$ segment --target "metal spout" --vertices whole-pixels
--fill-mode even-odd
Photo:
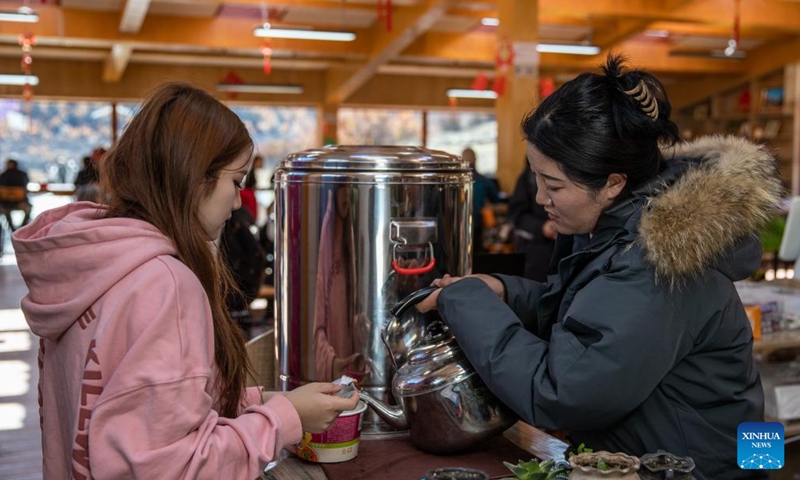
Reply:
[[[391,406],[373,397],[363,390],[359,390],[359,398],[367,404],[387,423],[394,428],[401,430],[408,429],[408,423],[407,418],[401,408],[397,406]]]

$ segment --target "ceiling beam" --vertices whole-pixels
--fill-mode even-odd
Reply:
[[[657,43],[645,43],[634,41],[625,41],[612,46],[611,51],[624,54],[631,62],[637,63],[642,67],[661,72],[680,73],[741,74],[744,68],[740,62],[718,59],[672,57],[669,53],[671,46]],[[452,35],[436,32],[431,32],[418,40],[404,52],[404,55],[434,58],[444,61],[450,61],[454,65],[465,62],[485,63],[494,61],[496,40],[493,34]],[[542,54],[540,65],[544,68],[563,68],[571,70],[582,69],[591,69],[603,62],[606,52],[589,57],[573,55],[555,54]]]
[[[687,5],[697,0],[663,0],[663,5],[664,9],[669,10],[677,9]]]
[[[124,43],[115,43],[112,48],[111,51],[104,61],[103,74],[102,78],[104,82],[111,83],[116,83],[120,81],[130,61],[133,51],[132,46]]]
[[[152,0],[125,0],[122,17],[119,26],[119,30],[121,33],[132,34],[138,34],[141,28],[148,11],[151,1]]]
[[[474,1],[432,0],[394,0],[395,30],[387,33],[381,22],[370,29],[356,29],[357,40],[349,43],[272,39],[273,61],[295,59],[330,63],[353,62],[360,66],[336,77],[329,90],[330,100],[349,97],[392,59],[414,59],[441,68],[485,68],[494,65],[496,34],[482,30],[463,34],[429,31],[422,27],[425,12],[434,12],[437,5],[448,5],[436,18],[457,12],[492,12],[496,4],[493,0]],[[75,9],[45,4],[35,6],[41,21],[25,27],[37,35],[37,49],[62,47],[66,55],[69,50],[101,49],[107,52],[118,43],[131,49],[129,61],[145,61],[141,53],[174,55],[177,60],[182,56],[213,57],[217,63],[227,55],[233,64],[260,60],[259,48],[265,40],[252,36],[255,19],[232,16],[205,18],[147,14],[136,35],[121,32],[120,12]],[[606,48],[625,53],[633,61],[641,60],[661,72],[745,75],[743,68],[751,63],[710,59],[669,57],[669,45],[629,41],[638,29],[654,28],[660,25],[682,25],[686,33],[706,31],[726,34],[732,25],[732,0],[540,0],[539,21],[589,25],[598,28],[594,40]],[[742,5],[742,34],[792,31],[800,35],[800,3],[774,0],[743,0]],[[603,55],[586,58],[562,55],[543,54],[541,58],[542,68],[576,71],[594,67],[603,61]],[[17,47],[20,24],[0,22],[0,46]],[[341,0],[270,0],[268,4],[329,6],[332,12],[341,7]],[[111,55],[105,65],[109,79],[124,75],[127,55],[124,49],[114,59]],[[374,1],[347,0],[347,6],[374,10]],[[264,0],[234,0],[242,4],[261,5]],[[140,0],[128,0],[125,7],[147,3]],[[772,56],[772,50],[759,50],[759,56]],[[648,22],[657,18],[668,19],[652,24]],[[185,1],[189,5],[196,0],[170,0],[174,2]],[[604,25],[611,23],[618,27],[612,30]],[[0,1],[3,9],[11,3]],[[331,24],[339,17],[331,14]]]
[[[712,36],[727,37],[732,34],[732,25],[714,25],[679,22],[655,22],[650,24],[648,28],[654,30],[663,30],[668,31],[672,35],[703,36]],[[754,26],[740,27],[740,34],[742,38],[753,38],[758,39],[774,37],[775,33],[774,29]]]
[[[343,0],[236,0],[223,3],[234,3],[240,5],[247,5],[259,7],[266,5],[269,7],[303,7],[326,8],[334,9],[343,7]],[[346,9],[363,10],[367,10],[376,11],[375,0],[346,0]],[[186,4],[207,3],[217,4],[222,3],[220,0],[168,0],[172,3]],[[393,5],[400,8],[414,6],[420,2],[416,0],[393,0]]]
[[[38,46],[35,49],[35,56],[37,60],[62,60],[99,61],[104,61],[108,56],[107,50],[80,48],[67,49]],[[20,57],[21,51],[18,46],[0,46],[0,57]]]
[[[373,49],[366,64],[341,82],[329,86],[329,90],[326,96],[326,103],[333,105],[342,103],[369,80],[378,70],[380,66],[394,59],[418,38],[429,30],[438,20],[444,16],[456,0],[429,0],[426,6],[414,12],[410,10],[401,11],[396,14],[392,31],[386,31],[383,25],[376,24],[373,30],[374,34]]]
[[[118,32],[119,12],[79,10],[43,5],[36,8],[40,21],[28,27],[37,37],[37,45],[70,47],[77,46],[107,48],[118,42],[125,42],[135,49],[180,52],[193,52],[210,51],[220,53],[242,51],[257,52],[264,40],[253,35],[253,29],[256,23],[251,19],[234,17],[210,18],[179,17],[164,15],[149,15],[136,36]],[[371,50],[372,45],[366,30],[356,30],[358,37],[354,42],[331,42],[302,40],[270,39],[275,58],[284,55],[323,55],[327,57],[353,58],[359,55],[366,56]],[[19,25],[0,21],[0,43],[17,45],[20,32]]]
[[[478,74],[482,74],[489,78],[494,78],[496,71],[492,69],[469,68],[455,67],[444,67],[406,64],[388,64],[382,65],[378,68],[378,74],[387,75],[421,76],[430,77],[465,78],[474,79]]]
[[[745,0],[740,2],[740,16],[741,28],[767,28],[777,31],[800,33],[800,2],[776,0]],[[732,29],[734,21],[734,2],[730,0],[697,0],[674,12],[669,12],[660,19],[664,20],[687,21],[712,25],[725,25]]]
[[[195,66],[235,68],[247,68],[262,69],[264,63],[262,58],[249,58],[237,57],[233,58],[227,55],[179,55],[160,53],[134,52],[129,63],[166,65]],[[329,68],[336,63],[318,60],[288,59],[272,59],[270,63],[274,70],[313,71],[321,71]]]
[[[605,28],[595,32],[592,40],[594,44],[604,48],[611,47],[618,43],[629,39],[646,30],[651,23],[651,20],[626,19],[622,19],[614,22],[609,28]]]
[[[741,62],[744,70],[741,75],[733,76],[726,76],[722,78],[710,78],[699,82],[685,83],[673,87],[670,93],[674,108],[679,109],[687,107],[700,102],[719,92],[735,88],[751,80],[782,68],[789,64],[800,62],[800,36],[784,41],[779,41],[764,45],[748,53],[747,60]]]
[[[78,45],[110,48],[115,42],[126,41],[138,49],[152,50],[197,51],[208,48],[217,53],[257,49],[263,41],[251,35],[255,23],[252,19],[229,17],[207,19],[180,17],[150,14],[135,37],[118,32],[119,13],[70,9],[47,5],[36,7],[41,21],[30,26],[40,45]],[[665,12],[660,3],[650,0],[539,0],[544,9],[540,12],[540,19],[548,11],[571,16],[576,21],[586,21],[587,16],[592,17],[615,14],[636,18],[666,18],[686,20],[694,18],[703,24],[726,30],[732,21],[732,9],[729,20],[727,10],[733,8],[731,0],[696,0],[685,4],[675,12]],[[354,60],[374,56],[373,37],[369,30],[356,30],[358,37],[354,42],[322,42],[274,39],[270,41],[276,58],[282,55],[313,55]],[[800,33],[800,2],[785,2],[774,0],[742,1],[742,32],[793,29]],[[0,42],[16,45],[20,29],[18,24],[0,22]],[[473,42],[471,37],[485,32],[474,32],[460,35],[456,41],[453,36],[438,37],[450,43],[467,45]],[[397,18],[419,12],[419,7],[396,7]],[[764,13],[757,22],[748,13],[754,4],[763,5]],[[468,49],[461,51],[467,59],[476,55]],[[623,38],[633,33],[634,27],[630,25]],[[616,40],[611,33],[607,33],[606,42]]]

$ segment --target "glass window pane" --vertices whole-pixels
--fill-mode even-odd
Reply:
[[[289,154],[317,146],[318,119],[316,109],[312,107],[238,106],[233,105],[229,106],[241,119],[256,142],[256,153],[262,155],[264,159],[263,167],[255,171],[256,179],[256,193],[259,204],[265,207],[271,203],[274,197],[270,182],[273,171],[284,157]]]
[[[32,182],[71,183],[82,165],[81,159],[98,147],[109,148],[111,141],[111,106],[109,102],[55,101],[35,100],[28,104],[16,99],[0,99],[0,159],[14,158],[18,160],[22,169],[27,171]]]
[[[317,136],[317,116],[316,109],[312,107],[237,106],[233,105],[229,107],[240,117],[255,140],[257,147],[257,153],[264,157],[264,169],[271,173],[281,160],[288,154],[314,147],[318,143]]]
[[[352,108],[342,108],[338,110],[337,121],[337,129],[338,143],[344,145],[406,145],[417,146],[422,145],[422,112],[415,110],[356,109]]]
[[[497,168],[497,124],[494,113],[484,112],[456,111],[429,111],[427,125],[427,148],[445,151],[459,156],[465,148],[472,148],[476,153],[476,170],[482,174],[494,176]],[[520,169],[522,169],[524,159],[520,159]]]
[[[115,104],[117,119],[117,139],[120,137],[127,127],[131,120],[140,109],[142,105],[141,103],[127,102],[120,102]]]

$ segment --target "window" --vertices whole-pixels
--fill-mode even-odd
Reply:
[[[256,152],[264,157],[264,169],[271,173],[283,158],[290,153],[296,152],[311,148],[318,144],[317,135],[318,126],[316,109],[312,107],[235,106],[229,106],[241,119],[256,142]]]
[[[317,110],[312,107],[237,106],[235,106],[231,104],[230,108],[238,115],[245,125],[256,143],[256,153],[264,157],[264,163],[262,168],[254,172],[256,176],[257,199],[260,205],[265,207],[272,203],[275,192],[268,190],[273,172],[283,158],[292,153],[312,148],[318,145],[317,134]]]
[[[9,99],[0,99],[0,160],[14,158],[20,162],[20,168],[27,171],[32,182],[71,183],[81,167],[81,159],[91,153],[97,147],[109,148],[111,141],[111,105],[107,102],[42,101],[35,100],[26,105],[22,100]]]
[[[470,147],[476,152],[476,170],[483,174],[494,176],[497,168],[497,124],[494,113],[462,111],[428,111],[427,116],[427,149],[442,150],[459,156],[465,148]],[[524,159],[520,159],[520,169],[522,169]]]
[[[338,110],[337,121],[337,134],[339,145],[395,145],[418,146],[423,144],[422,135],[423,112],[416,110],[358,109],[351,108],[343,108]]]
[[[115,104],[115,108],[117,121],[117,132],[116,134],[118,140],[125,130],[134,116],[140,109],[142,105],[141,103],[127,102],[119,102]]]

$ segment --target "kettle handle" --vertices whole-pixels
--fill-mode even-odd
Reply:
[[[412,293],[393,306],[390,311],[395,318],[399,318],[404,314],[406,310],[422,301],[439,288],[435,286],[429,286],[416,291]]]

